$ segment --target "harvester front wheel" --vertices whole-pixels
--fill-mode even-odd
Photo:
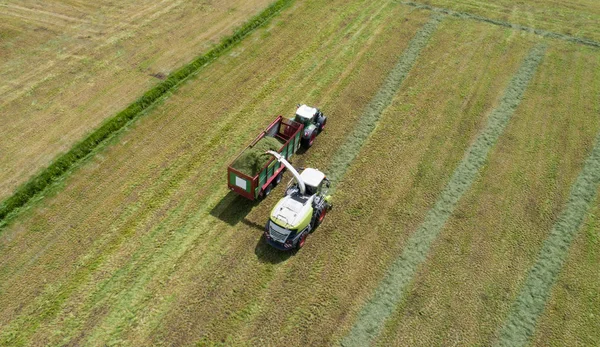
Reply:
[[[326,208],[322,208],[324,209],[319,210],[316,215],[315,218],[313,230],[317,228],[323,221],[327,213],[327,209]]]
[[[300,239],[297,244],[296,247],[297,250],[301,249],[304,245],[306,241],[307,235],[309,233],[304,233],[300,238]]]

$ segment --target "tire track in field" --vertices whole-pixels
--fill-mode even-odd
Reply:
[[[372,100],[367,106],[357,125],[333,158],[328,170],[329,177],[333,184],[331,191],[333,193],[336,187],[335,185],[345,174],[349,166],[358,154],[364,142],[374,130],[380,117],[383,112],[390,104],[400,86],[414,65],[421,51],[427,44],[430,38],[433,34],[444,16],[436,13],[434,13],[429,20],[415,35],[396,65],[392,70],[377,93]]]
[[[569,253],[570,246],[591,206],[596,197],[600,182],[600,133],[595,142],[596,143],[581,172],[572,186],[569,198],[562,212],[552,228],[548,237],[544,242],[536,262],[531,269],[500,331],[496,346],[526,346],[534,333],[538,319],[543,312],[553,286]]]
[[[427,214],[424,221],[408,240],[400,257],[391,265],[381,283],[376,289],[372,297],[362,308],[352,329],[342,340],[342,346],[367,346],[378,336],[385,322],[394,311],[420,264],[426,260],[429,249],[464,193],[470,188],[478,173],[485,163],[488,154],[499,138],[522,99],[526,89],[545,53],[545,46],[539,45],[532,49],[510,82],[498,107],[491,112],[486,127],[468,150],[432,209]]]

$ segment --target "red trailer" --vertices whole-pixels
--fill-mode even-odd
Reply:
[[[277,161],[272,157],[258,174],[252,177],[233,168],[231,164],[228,167],[227,175],[228,187],[234,192],[251,200],[260,199],[268,195],[273,187],[278,184],[281,180],[285,166]],[[300,148],[302,133],[304,126],[298,122],[278,116],[244,151],[253,146],[265,136],[275,137],[283,143],[278,152],[288,160]],[[238,156],[232,163],[240,156]]]

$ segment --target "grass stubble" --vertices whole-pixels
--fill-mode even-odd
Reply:
[[[341,179],[348,169],[352,162],[356,157],[365,141],[375,129],[378,121],[385,109],[390,105],[400,86],[414,65],[421,51],[427,44],[430,38],[437,28],[444,16],[436,13],[432,15],[430,20],[417,32],[411,41],[399,60],[390,73],[377,93],[365,108],[353,131],[351,132],[346,141],[338,150],[327,170],[330,179],[334,185],[331,190],[332,194],[335,190],[335,184]]]
[[[219,44],[206,53],[201,55],[188,64],[180,68],[167,77],[164,81],[152,88],[136,101],[106,121],[98,128],[75,145],[67,152],[59,156],[46,168],[42,170],[19,188],[9,197],[0,204],[0,228],[5,224],[6,220],[18,213],[19,208],[23,207],[33,198],[41,193],[48,187],[54,183],[63,180],[65,175],[69,174],[79,163],[93,153],[99,147],[133,121],[143,115],[145,110],[174,90],[183,82],[202,68],[228,51],[252,32],[268,23],[272,17],[291,4],[294,0],[276,0],[260,13],[252,18],[239,28],[235,30],[233,34],[222,39]]]
[[[545,0],[536,0],[525,3],[515,3],[511,0],[492,2],[477,0],[462,0],[458,1],[438,0],[428,0],[420,2],[410,1],[401,1],[406,5],[442,13],[463,19],[474,20],[536,34],[545,37],[563,40],[574,43],[600,48],[600,33],[596,24],[600,15],[600,7],[596,1],[576,1],[578,4],[567,2],[554,4],[550,7]]]
[[[543,314],[538,320],[535,335],[531,340],[531,345],[538,346],[556,346],[593,345],[600,340],[600,327],[597,323],[600,316],[600,294],[597,290],[600,286],[600,271],[597,266],[600,261],[600,254],[598,250],[600,243],[600,201],[596,200],[595,207],[589,211],[587,220],[577,234],[576,239],[570,249],[568,258],[562,269],[553,289]]]

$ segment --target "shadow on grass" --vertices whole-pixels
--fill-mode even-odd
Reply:
[[[255,253],[260,262],[266,263],[277,264],[287,260],[297,252],[295,250],[289,251],[281,251],[270,246],[267,242],[263,233],[259,239],[255,248]]]
[[[231,191],[229,191],[227,195],[221,199],[221,201],[210,211],[210,215],[232,226],[236,225],[241,221],[243,221],[252,208],[258,205],[258,201],[251,201]]]

